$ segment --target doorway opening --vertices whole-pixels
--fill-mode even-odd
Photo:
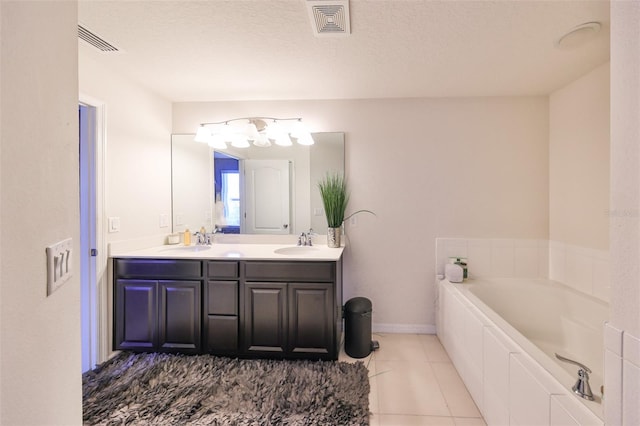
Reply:
[[[79,171],[80,209],[80,228],[81,302],[82,372],[89,371],[97,362],[97,343],[93,339],[97,334],[97,299],[95,289],[95,256],[91,256],[95,248],[96,233],[95,224],[95,158],[93,154],[95,147],[95,124],[96,114],[95,107],[81,104],[79,108],[79,156],[80,160]]]
[[[81,348],[82,372],[86,372],[107,359],[109,354],[108,337],[108,326],[109,322],[107,305],[108,287],[106,283],[106,249],[105,238],[102,229],[103,220],[104,172],[104,104],[81,97],[79,108],[79,188],[80,210],[80,251],[79,255],[81,291]]]

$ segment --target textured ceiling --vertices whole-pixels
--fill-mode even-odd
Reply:
[[[314,37],[305,0],[113,1],[80,0],[79,22],[120,49],[119,53],[102,53],[80,41],[80,56],[97,59],[106,67],[119,70],[168,99],[175,101],[389,98],[404,97],[535,95],[547,94],[609,60],[609,2],[572,0],[542,1],[509,0],[485,1],[350,0],[351,35],[344,37]],[[571,28],[588,21],[601,21],[604,27],[597,37],[576,48],[561,50],[554,46],[555,41]]]

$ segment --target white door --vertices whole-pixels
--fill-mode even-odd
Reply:
[[[244,189],[245,193],[244,214],[244,225],[243,233],[258,234],[290,234],[290,166],[288,160],[244,160]]]

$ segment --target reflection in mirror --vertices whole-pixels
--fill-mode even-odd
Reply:
[[[344,133],[338,132],[312,133],[315,144],[310,146],[295,145],[287,147],[252,147],[243,149],[230,147],[223,151],[214,150],[205,144],[194,142],[194,134],[172,135],[172,200],[173,232],[181,232],[188,228],[192,233],[203,227],[208,231],[216,227],[227,233],[280,234],[296,234],[311,229],[320,234],[326,233],[327,226],[317,182],[329,172],[344,173]]]

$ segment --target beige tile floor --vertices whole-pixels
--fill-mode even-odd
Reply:
[[[369,398],[370,426],[487,426],[444,349],[435,335],[373,333],[373,340],[380,342],[380,348],[365,358],[356,360],[345,354],[343,348],[339,360],[348,362],[363,361],[368,368],[371,392]]]

